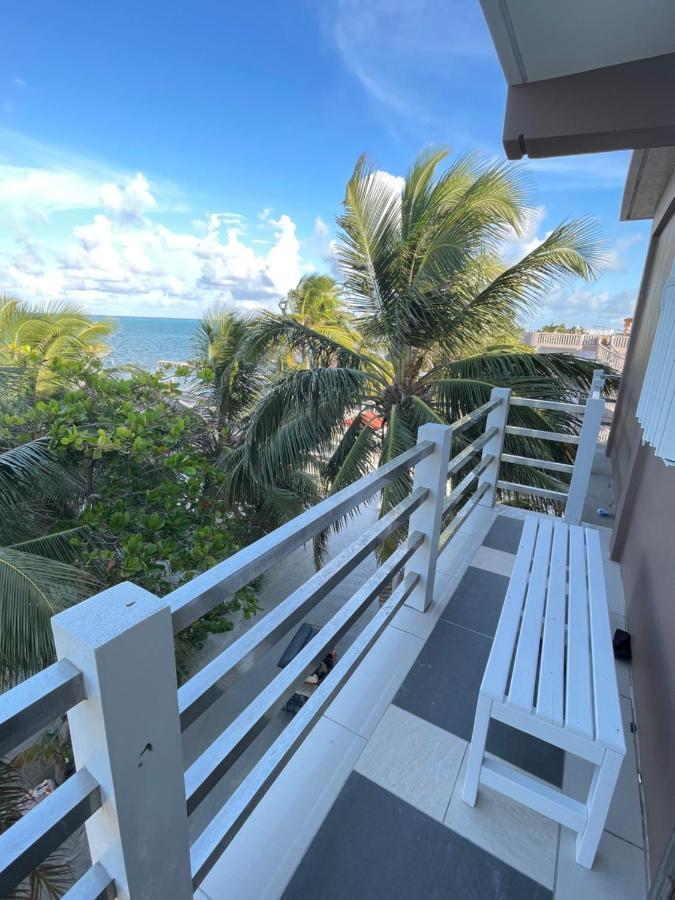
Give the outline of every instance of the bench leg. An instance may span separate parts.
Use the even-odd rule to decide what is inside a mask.
[[[469,748],[465,779],[463,790],[463,801],[471,806],[475,806],[481,769],[485,748],[492,704],[490,699],[479,695],[471,740]]]
[[[597,849],[605,824],[610,804],[623,760],[623,756],[613,751],[607,750],[603,761],[595,770],[587,802],[587,819],[585,829],[578,834],[576,842],[576,860],[578,864],[590,869],[593,864]]]

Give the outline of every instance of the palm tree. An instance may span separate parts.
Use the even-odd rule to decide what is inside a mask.
[[[400,192],[361,157],[346,188],[337,258],[344,276],[343,297],[354,328],[362,334],[366,350],[359,349],[287,315],[263,315],[253,326],[247,349],[259,354],[279,346],[312,359],[312,368],[284,371],[261,397],[250,417],[244,442],[230,465],[229,477],[235,481],[240,470],[266,484],[290,467],[324,480],[327,490],[335,492],[412,446],[421,423],[451,423],[487,400],[493,386],[508,386],[517,394],[545,399],[570,399],[589,390],[594,363],[564,355],[535,355],[513,340],[516,318],[535,309],[545,291],[569,277],[594,278],[602,259],[594,226],[586,220],[564,221],[538,246],[513,265],[505,266],[500,255],[500,244],[511,231],[521,232],[527,221],[526,195],[518,173],[505,165],[486,164],[472,156],[459,157],[440,171],[446,151],[422,152],[414,162]],[[579,424],[568,416],[515,407],[512,422],[546,430],[574,430]],[[568,460],[569,447],[510,437],[508,449],[516,454]],[[504,477],[552,487],[561,485],[553,476],[531,469],[511,470]],[[409,486],[403,478],[382,491],[382,513],[398,502]]]
[[[214,412],[218,448],[237,446],[243,438],[243,430],[247,415],[254,406],[271,372],[264,356],[247,354],[244,350],[251,331],[252,317],[244,316],[216,304],[203,316],[193,339],[196,371],[206,389],[206,411]]]
[[[201,410],[205,417],[213,420],[214,446],[222,469],[228,473],[224,483],[211,489],[220,492],[235,511],[243,506],[256,511],[266,527],[278,525],[292,518],[304,508],[320,500],[320,485],[300,467],[293,463],[277,469],[271,479],[263,479],[259,473],[249,468],[245,452],[245,440],[251,415],[267,387],[279,370],[279,355],[273,347],[255,346],[256,320],[216,305],[203,317],[195,337],[196,371],[202,382],[200,401]],[[293,318],[299,328],[304,328],[297,319]]]
[[[54,852],[39,866],[32,872],[28,878],[7,895],[7,900],[36,900],[40,898],[58,900],[72,885],[73,880],[71,870],[61,851]],[[0,759],[0,834],[16,824],[22,817],[31,799],[23,783],[19,770],[4,760]]]
[[[328,275],[312,274],[302,277],[297,286],[288,293],[285,301],[280,302],[280,308],[300,325],[308,327],[347,346],[355,346],[360,337],[351,327],[351,318],[343,300],[340,286],[335,279]]]
[[[108,350],[102,339],[113,331],[113,322],[95,321],[76,306],[64,303],[50,303],[32,306],[12,297],[0,296],[0,368],[5,376],[22,376],[29,379],[31,395],[39,399],[51,396],[61,384],[61,379],[56,369],[55,363],[80,360],[84,357],[99,358]]]
[[[93,591],[96,581],[84,571],[73,564],[80,554],[75,543],[85,535],[83,528],[44,533],[53,525],[58,513],[78,492],[78,487],[53,456],[44,440],[35,440],[0,453],[0,689],[29,676],[54,661],[54,649],[50,624],[50,617]]]

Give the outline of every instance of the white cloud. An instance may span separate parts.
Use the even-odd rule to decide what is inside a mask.
[[[605,271],[626,271],[628,267],[628,263],[626,255],[630,248],[642,240],[642,235],[637,233],[620,237],[616,241],[605,254],[605,263],[604,267]]]
[[[303,273],[323,264],[331,229],[318,215],[308,235],[301,240],[294,221],[286,212],[273,216],[273,206],[266,207],[250,224],[238,211],[208,211],[197,217],[186,208],[181,191],[174,185],[151,178],[142,171],[123,172],[105,163],[40,143],[0,126],[0,290],[15,293],[28,300],[69,299],[96,313],[152,315],[154,310],[195,317],[217,300],[238,308],[275,307],[282,296],[295,285]]]
[[[157,203],[152,193],[147,178],[141,173],[137,173],[122,187],[113,182],[103,184],[100,193],[103,206],[116,217],[125,222],[142,221],[146,213],[156,207]]]
[[[107,212],[126,218],[136,218],[149,211],[180,211],[184,206],[181,194],[175,185],[166,182],[150,184],[141,172],[134,175],[115,168],[105,163],[35,141],[9,129],[0,127],[0,225],[20,226],[24,223],[46,222],[59,213],[78,211],[98,211],[103,206]]]
[[[157,205],[146,176],[140,172],[123,182],[104,182],[96,187],[98,211],[70,229],[65,245],[58,250],[30,241],[25,230],[17,232],[12,249],[0,254],[8,263],[0,272],[0,289],[16,292],[27,299],[66,297],[99,312],[146,312],[174,307],[194,316],[217,300],[242,309],[274,306],[312,265],[301,259],[301,247],[294,221],[285,213],[274,219],[266,211],[265,226],[271,235],[262,243],[246,240],[246,218],[235,212],[215,212],[193,221],[190,229],[183,231],[154,220]],[[2,212],[3,183],[0,176],[0,216]],[[78,212],[78,204],[67,212]],[[95,203],[88,192],[86,201]]]
[[[446,0],[442,5],[432,0],[371,0],[366,5],[360,0],[337,0],[333,11],[332,4],[325,4],[324,13],[345,67],[353,74],[373,100],[387,110],[412,121],[431,122],[442,107],[444,90],[434,91],[434,85],[445,84],[458,75],[468,57],[490,59],[494,52],[479,6],[470,0]]]
[[[575,288],[560,288],[547,295],[539,313],[524,325],[529,329],[535,329],[552,322],[561,322],[570,326],[579,325],[586,328],[615,329],[622,329],[624,317],[633,315],[636,301],[636,290],[627,290],[611,293],[607,290],[596,290],[584,286]]]

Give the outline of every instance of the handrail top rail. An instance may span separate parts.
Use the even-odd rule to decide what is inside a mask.
[[[170,593],[165,598],[172,610],[174,633],[179,632],[202,616],[220,602],[260,575],[276,561],[318,534],[335,521],[391,482],[404,470],[415,465],[432,453],[435,445],[432,441],[423,441],[384,465],[286,523]]]
[[[504,400],[503,396],[495,399],[491,399],[456,421],[450,425],[454,435],[458,434],[475,424],[482,418],[487,415],[494,409],[501,405]]]
[[[507,435],[528,437],[543,440],[566,443],[579,444],[579,435],[560,432],[555,432],[507,425],[505,430]]]
[[[51,723],[85,698],[84,680],[81,672],[70,661],[63,659],[49,666],[0,695],[0,758],[5,756]]]
[[[586,408],[586,403],[576,403],[564,401],[555,401],[536,398],[529,398],[512,396],[510,400],[510,405],[515,406],[556,411],[560,411],[577,414],[583,414]]]

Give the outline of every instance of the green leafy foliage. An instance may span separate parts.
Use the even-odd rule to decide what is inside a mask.
[[[69,527],[59,545],[52,540],[52,558],[33,563],[32,578],[19,576],[13,562],[41,549],[34,539],[22,547],[0,549],[0,585],[13,596],[5,594],[0,610],[15,621],[14,653],[6,655],[6,667],[16,670],[22,654],[28,654],[33,669],[49,661],[52,653],[48,619],[52,613],[83,594],[72,595],[67,577],[76,562],[83,577],[88,577],[91,594],[95,578],[101,587],[129,580],[161,596],[240,549],[259,533],[242,507],[235,516],[218,494],[224,476],[215,465],[217,451],[214,432],[202,415],[179,401],[179,388],[159,375],[137,370],[123,378],[90,362],[54,362],[54,368],[65,387],[57,397],[38,401],[21,409],[6,408],[0,416],[0,442],[10,448],[5,457],[18,460],[13,488],[20,489],[27,466],[39,473],[41,465],[61,469],[75,493],[59,511],[61,528]],[[181,665],[185,664],[185,650],[201,644],[208,633],[231,629],[230,613],[241,609],[246,617],[256,612],[256,591],[249,586],[183,633],[179,646]],[[31,640],[39,640],[39,649],[29,650]],[[0,484],[2,488],[3,459],[0,455]],[[37,444],[29,440],[36,434],[42,436]]]

